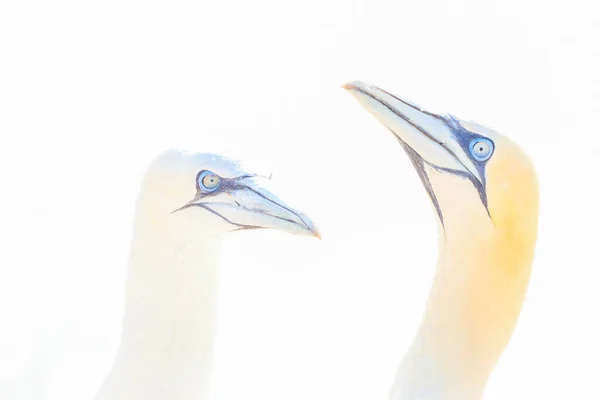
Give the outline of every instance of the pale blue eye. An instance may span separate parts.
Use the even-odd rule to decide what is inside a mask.
[[[491,156],[493,152],[494,148],[493,144],[490,140],[483,138],[476,138],[471,141],[470,146],[470,151],[473,157],[478,161],[484,161],[488,160]]]
[[[205,192],[212,192],[216,190],[220,185],[221,181],[219,176],[210,171],[204,171],[198,175],[197,182],[200,189]]]

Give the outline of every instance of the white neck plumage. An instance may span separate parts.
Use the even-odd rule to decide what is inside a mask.
[[[199,400],[207,398],[216,315],[216,298],[220,241],[216,240],[205,240],[195,243],[185,243],[179,235],[171,235],[169,230],[150,229],[145,225],[135,231],[129,263],[125,311],[121,341],[114,367],[108,376],[96,400],[150,400],[154,399],[185,400],[190,399]]]

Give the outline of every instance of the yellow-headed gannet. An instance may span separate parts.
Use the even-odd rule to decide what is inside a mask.
[[[188,153],[172,150],[163,154],[153,161],[145,175],[138,198],[128,269],[125,310],[121,340],[114,365],[98,394],[96,400],[201,400],[206,398],[215,325],[216,292],[220,245],[223,234],[231,231],[262,228],[269,228],[302,235],[319,236],[314,224],[305,216],[290,207],[261,185],[261,177],[242,169],[240,164],[217,155]]]
[[[473,400],[481,398],[488,378],[511,336],[522,307],[530,275],[537,233],[539,196],[536,174],[531,161],[516,144],[500,134],[475,123],[463,121],[451,116],[441,116],[425,110],[382,89],[360,82],[343,85],[363,106],[391,131],[407,153],[424,185],[437,215],[440,227],[438,264],[423,320],[416,336],[401,364],[390,394],[390,400]]]

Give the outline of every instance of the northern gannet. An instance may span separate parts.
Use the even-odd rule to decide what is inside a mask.
[[[262,186],[261,182],[264,178],[244,170],[239,163],[214,154],[188,153],[172,150],[164,153],[153,161],[145,174],[138,197],[128,269],[125,310],[120,344],[114,365],[95,400],[201,400],[206,398],[215,325],[216,296],[220,243],[224,234],[231,231],[261,228],[270,228],[301,235],[319,236],[314,224],[305,216],[291,208]]]
[[[530,160],[518,146],[503,135],[475,123],[463,121],[451,116],[437,115],[379,88],[359,82],[343,85],[364,107],[391,131],[409,156],[420,177],[437,215],[439,231],[438,262],[435,276],[421,324],[414,340],[400,365],[390,393],[390,400],[474,400],[482,397],[488,378],[511,336],[521,310],[529,281],[537,233],[539,197],[536,173]]]

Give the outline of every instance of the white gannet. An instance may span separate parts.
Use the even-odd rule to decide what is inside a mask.
[[[359,82],[343,85],[361,104],[393,133],[413,163],[436,212],[439,229],[438,264],[424,315],[417,334],[401,364],[390,393],[390,400],[473,400],[481,398],[488,378],[510,338],[519,316],[529,281],[537,233],[539,197],[536,173],[530,160],[518,146],[503,135],[477,124],[460,120],[452,116],[437,115],[376,87]]]
[[[164,153],[154,160],[146,173],[138,197],[128,269],[124,318],[120,344],[114,365],[101,388],[96,400],[199,400],[206,399],[215,326],[216,294],[220,246],[223,234],[231,231],[261,228],[269,228],[302,235],[319,236],[314,224],[305,216],[291,208],[260,184],[261,177],[244,170],[240,164],[217,155],[188,153],[172,150]]]

